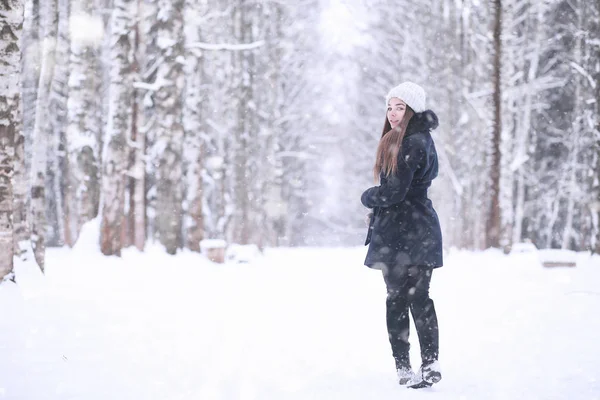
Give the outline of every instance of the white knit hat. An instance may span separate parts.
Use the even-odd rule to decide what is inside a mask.
[[[426,110],[426,94],[423,88],[415,83],[407,81],[400,84],[390,90],[386,97],[386,108],[389,103],[390,99],[395,97],[402,100],[417,113],[422,112]]]

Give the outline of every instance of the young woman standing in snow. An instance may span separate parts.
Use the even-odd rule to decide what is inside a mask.
[[[369,246],[365,265],[382,271],[387,290],[386,315],[388,332],[400,384],[416,388],[430,386],[442,379],[438,361],[439,343],[438,324],[433,302],[429,296],[429,287],[433,269],[442,266],[442,238],[438,217],[427,194],[427,190],[438,173],[437,153],[430,132],[438,126],[438,119],[434,112],[425,108],[426,93],[417,83],[405,82],[390,90],[386,97],[387,113],[382,135],[377,149],[374,173],[380,184],[366,190],[361,197],[362,204],[372,210],[366,242]],[[412,371],[409,355],[409,308],[413,317],[420,342],[422,364],[417,374]]]

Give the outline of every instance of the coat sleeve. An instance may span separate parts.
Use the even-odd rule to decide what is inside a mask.
[[[388,207],[395,204],[401,203],[404,199],[411,185],[415,173],[422,161],[426,156],[426,147],[424,139],[421,135],[416,134],[408,137],[403,143],[403,148],[398,160],[398,168],[397,173],[389,176],[385,182],[378,186],[371,187],[364,192],[361,197],[361,201],[364,206],[368,208],[381,207]]]

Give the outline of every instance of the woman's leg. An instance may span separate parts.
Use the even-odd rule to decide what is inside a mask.
[[[439,351],[439,334],[438,323],[433,301],[429,296],[429,288],[433,269],[429,267],[410,267],[408,273],[408,280],[409,284],[408,297],[410,308],[418,335],[421,349],[421,354],[423,365],[427,365],[432,363],[438,359]]]
[[[382,270],[387,290],[386,313],[387,328],[393,356],[395,360],[397,370],[406,369],[411,370],[409,355],[409,350],[410,346],[408,341],[409,333],[408,270],[406,267],[395,267]]]

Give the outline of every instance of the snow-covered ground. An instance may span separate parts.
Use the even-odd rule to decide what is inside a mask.
[[[195,254],[185,252],[173,257],[152,246],[144,254],[128,249],[121,259],[101,257],[94,248],[49,249],[45,277],[23,264],[17,267],[18,286],[8,282],[0,286],[0,399],[52,400],[181,399],[207,400],[408,399],[600,399],[600,258],[578,253],[577,268],[542,268],[533,253],[506,255],[493,251],[477,253],[455,251],[446,256],[446,266],[434,273],[431,291],[440,320],[443,380],[431,389],[416,391],[397,386],[385,325],[385,288],[380,273],[361,266],[366,249],[272,249],[254,263],[216,265]],[[418,367],[418,342],[412,330],[413,364]]]

